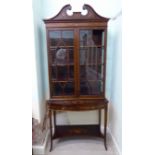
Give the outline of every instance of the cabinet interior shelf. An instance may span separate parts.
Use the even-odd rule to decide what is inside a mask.
[[[50,46],[50,49],[54,49],[63,48],[74,48],[74,46]]]
[[[102,45],[96,45],[92,46],[88,45],[89,46],[80,46],[80,48],[104,48],[104,46]]]

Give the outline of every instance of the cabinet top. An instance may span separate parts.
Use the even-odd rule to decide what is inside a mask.
[[[83,5],[83,10],[87,10],[87,14],[86,15],[82,15],[81,12],[73,12],[73,14],[68,16],[67,11],[72,9],[71,5],[69,4],[67,5],[65,5],[56,16],[52,17],[53,18],[45,19],[43,20],[45,24],[51,23],[72,22],[81,22],[79,23],[84,22],[103,22],[107,23],[109,19],[110,18],[101,17],[103,16],[98,15],[90,5],[86,4]]]

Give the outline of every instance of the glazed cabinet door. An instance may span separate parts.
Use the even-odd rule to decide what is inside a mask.
[[[75,76],[74,69],[74,30],[63,29],[63,30],[57,29],[59,30],[48,30],[48,57],[49,73],[50,93],[51,97],[64,96],[74,96],[75,94],[75,79],[74,74]]]
[[[80,54],[79,66],[80,74],[80,95],[83,96],[100,96],[104,95],[104,94],[105,70],[104,72],[105,66],[104,67],[105,61],[105,45],[104,47],[105,41],[105,34],[103,29],[80,29],[79,32],[80,38],[79,36]]]

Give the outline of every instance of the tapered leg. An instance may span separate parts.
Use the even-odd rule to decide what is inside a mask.
[[[99,126],[101,126],[101,109],[99,109]]]
[[[53,111],[53,116],[54,120],[53,125],[54,123],[54,128],[56,128],[56,111]]]
[[[107,103],[104,109],[104,141],[105,149],[107,150],[106,137],[107,123],[107,114],[108,106]]]
[[[50,132],[51,143],[50,150],[51,153],[53,146],[53,138],[52,125],[51,112],[51,110],[49,110],[49,118]]]

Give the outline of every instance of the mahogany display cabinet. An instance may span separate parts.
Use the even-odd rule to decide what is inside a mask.
[[[107,117],[108,105],[108,101],[105,96],[106,74],[106,57],[107,35],[107,24],[109,19],[101,16],[97,14],[91,6],[85,4],[82,9],[87,12],[85,16],[80,12],[73,12],[72,15],[68,15],[67,12],[72,9],[70,5],[65,5],[60,11],[57,15],[52,18],[48,19],[43,19],[46,27],[47,42],[48,56],[48,67],[49,79],[50,97],[47,101],[48,113],[49,113],[50,127],[51,147],[50,150],[52,150],[52,143],[55,138],[67,137],[72,136],[94,136],[103,138],[104,145],[107,151],[106,140]],[[99,124],[79,125],[57,125],[56,120],[56,115],[57,111],[89,111],[92,110],[97,110],[98,114]],[[101,112],[102,108],[104,111],[104,130],[102,133],[100,128],[101,124]],[[52,128],[54,127],[54,133]]]

